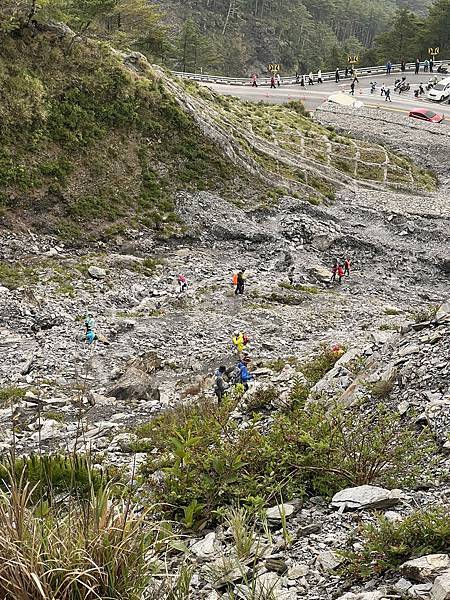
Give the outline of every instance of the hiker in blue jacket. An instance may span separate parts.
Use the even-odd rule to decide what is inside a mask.
[[[239,381],[244,387],[246,392],[249,388],[248,383],[254,380],[254,376],[249,372],[248,368],[248,364],[250,361],[249,357],[245,357],[239,361],[237,366],[239,370]]]

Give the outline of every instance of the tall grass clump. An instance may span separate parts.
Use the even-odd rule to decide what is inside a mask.
[[[91,495],[85,500],[73,497],[60,502],[34,501],[34,490],[23,473],[19,478],[11,470],[7,489],[0,490],[0,597],[5,600],[139,600],[150,581],[151,566],[147,558],[153,539],[151,528],[146,526],[146,513],[140,513],[128,502],[114,499],[110,486],[98,489],[91,487]]]

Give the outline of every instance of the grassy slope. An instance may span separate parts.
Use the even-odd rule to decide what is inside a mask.
[[[144,60],[133,71],[122,64],[122,57],[101,44],[90,42],[79,43],[68,53],[68,42],[49,35],[25,30],[0,40],[0,136],[0,217],[6,225],[25,225],[54,232],[69,240],[106,238],[129,227],[154,227],[167,233],[177,229],[173,200],[175,191],[210,189],[236,200],[241,196],[268,201],[286,192],[315,201],[332,198],[336,189],[357,180],[386,185],[404,181],[414,187],[430,188],[434,182],[429,176],[379,147],[349,140],[312,122],[294,107],[251,105],[217,95],[195,85],[170,80],[164,73],[155,73]],[[223,139],[231,141],[233,151],[226,156],[213,139],[220,130]],[[383,162],[387,158],[394,175],[383,182]]]
[[[123,225],[156,227],[173,221],[173,191],[177,189],[224,189],[239,185],[230,162],[222,158],[216,149],[164,88],[148,67],[146,77],[138,76],[122,66],[120,58],[96,43],[84,43],[74,47],[70,55],[66,54],[67,43],[41,33],[34,38],[28,30],[19,37],[4,37],[0,45],[0,134],[3,142],[0,151],[0,209],[4,220],[10,223],[12,218],[56,232],[67,238],[106,236],[121,229]]]

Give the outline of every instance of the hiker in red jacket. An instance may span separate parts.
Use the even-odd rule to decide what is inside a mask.
[[[342,277],[344,277],[344,267],[343,269],[342,265],[338,264],[337,268],[338,282],[340,285],[342,282]]]
[[[337,259],[334,259],[331,271],[332,275],[331,279],[331,283],[334,283],[338,272],[339,262]]]
[[[348,276],[350,275],[350,269],[351,263],[350,258],[351,257],[347,256],[344,263],[344,274]]]

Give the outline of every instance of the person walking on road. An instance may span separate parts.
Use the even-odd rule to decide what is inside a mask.
[[[340,75],[339,68],[336,68],[335,77],[335,81],[337,85],[340,81]]]
[[[401,71],[404,73],[406,70],[406,63],[403,59],[401,62]]]
[[[314,85],[314,76],[312,72],[310,72],[308,76],[308,85]]]
[[[276,89],[275,78],[274,74],[273,76],[272,74],[270,82],[271,83],[270,88],[271,89]]]
[[[351,95],[354,96],[355,90],[355,81],[353,80],[350,86],[351,91],[350,92]]]
[[[420,70],[420,59],[418,58],[416,58],[415,65],[415,74],[418,75]]]
[[[253,73],[251,77],[252,84],[251,82],[252,87],[258,87],[258,85],[257,81],[258,75],[255,73]]]
[[[392,71],[392,64],[389,60],[386,66],[386,73],[389,77],[391,75]]]
[[[429,69],[430,73],[433,73],[434,63],[434,61],[432,57],[429,62]]]
[[[281,83],[281,78],[279,73],[276,74],[276,79],[277,87],[280,87]]]
[[[427,58],[424,62],[424,72],[428,72],[429,68],[429,61]]]
[[[390,88],[386,88],[385,93],[385,101],[387,101],[392,102],[391,97],[391,95]]]
[[[306,83],[305,79],[305,75],[303,74],[302,74],[300,82],[301,87],[305,87],[305,83]]]
[[[323,82],[322,76],[322,72],[321,69],[319,69],[317,75],[317,80],[318,84],[322,84]]]

